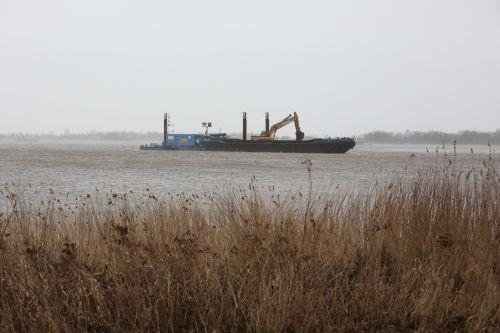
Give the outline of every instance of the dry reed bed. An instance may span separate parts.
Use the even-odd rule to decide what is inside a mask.
[[[453,172],[452,168],[438,171],[423,171],[415,178],[400,177],[391,184],[362,193],[327,198],[311,195],[266,198],[253,189],[244,192],[236,190],[201,201],[184,196],[162,201],[152,197],[137,205],[125,195],[110,195],[108,203],[100,204],[91,196],[80,199],[79,208],[71,214],[54,199],[34,209],[14,195],[10,189],[4,189],[3,200],[9,200],[9,207],[2,212],[0,231],[0,331],[86,331],[93,332],[124,331],[221,332],[240,331],[259,332],[394,331],[438,331],[449,330],[492,331],[500,329],[500,182],[493,166],[487,166],[478,174]]]

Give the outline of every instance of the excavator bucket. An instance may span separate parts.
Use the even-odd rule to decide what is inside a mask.
[[[305,136],[304,132],[300,131],[298,131],[294,134],[296,134],[296,139],[297,141],[301,141],[303,140]]]

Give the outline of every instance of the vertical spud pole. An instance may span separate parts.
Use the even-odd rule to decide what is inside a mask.
[[[243,112],[243,141],[246,141],[247,139],[247,123],[246,112]]]

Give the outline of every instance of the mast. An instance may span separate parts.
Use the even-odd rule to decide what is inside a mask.
[[[168,128],[170,125],[170,117],[168,113],[164,113],[164,132],[163,145],[165,145],[167,144],[168,134]]]
[[[269,112],[266,112],[265,115],[265,134],[268,135],[269,133],[270,125],[269,116]]]
[[[247,121],[246,112],[243,112],[243,141],[246,141],[247,139]]]

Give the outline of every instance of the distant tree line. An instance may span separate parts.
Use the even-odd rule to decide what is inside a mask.
[[[20,133],[0,134],[0,141],[23,142],[48,141],[134,141],[157,142],[161,141],[163,138],[163,134],[158,132],[132,132],[122,131],[100,132],[92,131],[87,133],[63,134],[43,133],[45,134],[24,134]]]
[[[470,144],[485,145],[489,143],[496,145],[500,145],[500,128],[494,132],[481,132],[469,130],[456,133],[449,133],[437,131],[408,131],[401,133],[397,133],[381,131],[373,131],[358,137],[359,141],[363,141],[367,143],[394,144],[443,144],[450,145],[456,140],[457,144]],[[153,142],[161,142],[163,139],[163,133],[159,132],[137,132],[119,131],[101,132],[92,131],[85,133],[59,134],[50,133],[40,134],[24,134],[20,133],[0,134],[0,141],[21,142],[50,141],[126,141],[150,143]],[[232,137],[241,138],[241,133],[227,133]],[[279,139],[292,139],[284,136]],[[314,138],[314,135],[306,138],[307,139]]]
[[[496,145],[500,144],[500,129],[498,129],[494,132],[481,132],[470,130],[461,131],[457,133],[449,133],[437,131],[408,131],[401,133],[396,133],[381,131],[373,131],[362,136],[365,142],[370,143],[383,143],[406,144],[453,144],[456,139],[456,144],[470,144],[485,145],[489,143]]]

